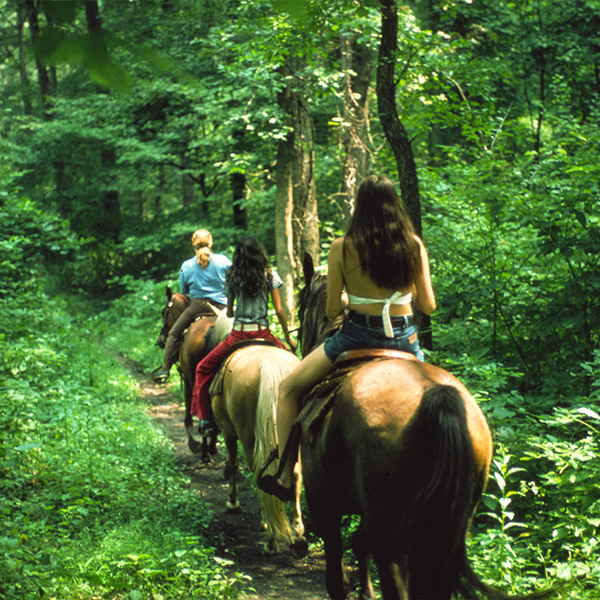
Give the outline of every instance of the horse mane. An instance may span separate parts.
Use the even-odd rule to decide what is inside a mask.
[[[327,275],[321,274],[312,277],[305,287],[299,292],[298,301],[299,338],[302,355],[305,356],[314,348],[336,332],[342,324],[343,315],[331,320],[326,320],[327,284]]]

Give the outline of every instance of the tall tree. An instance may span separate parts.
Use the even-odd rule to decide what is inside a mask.
[[[380,122],[394,155],[398,171],[401,194],[417,234],[422,237],[421,209],[417,171],[410,139],[398,115],[396,104],[395,66],[398,41],[398,17],[396,0],[381,0],[381,37],[378,60],[376,89]],[[432,349],[431,322],[429,316],[418,311],[418,320],[422,345],[428,349]]]
[[[343,228],[348,222],[353,210],[357,187],[368,173],[370,162],[368,145],[369,127],[369,92],[371,84],[373,57],[370,48],[358,40],[359,31],[340,32],[339,41],[341,68],[344,78],[343,95],[342,140],[344,151],[342,200]]]

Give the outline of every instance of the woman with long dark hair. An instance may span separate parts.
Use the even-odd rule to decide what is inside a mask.
[[[289,334],[286,315],[282,305],[278,288],[282,286],[282,280],[270,266],[267,254],[258,240],[251,236],[244,236],[237,242],[232,259],[232,263],[226,275],[225,288],[227,299],[227,317],[234,317],[233,330],[226,338],[197,365],[190,412],[200,418],[200,426],[202,435],[209,435],[213,427],[212,414],[210,405],[209,388],[211,379],[234,343],[245,339],[260,338],[269,340],[281,348],[285,348],[284,344],[270,332],[268,317],[268,305],[270,296],[278,319],[284,332],[287,343],[295,352],[296,344]]]
[[[431,314],[436,306],[431,280],[428,256],[424,244],[414,233],[414,229],[391,181],[382,176],[371,176],[360,185],[354,210],[346,235],[333,241],[329,249],[326,317],[333,320],[347,308],[348,312],[341,329],[309,354],[281,383],[277,414],[279,457],[283,455],[293,421],[298,414],[301,398],[318,381],[333,369],[334,361],[344,351],[361,348],[387,348],[410,352],[423,361],[412,311],[412,302],[426,314]],[[257,482],[259,488],[284,500],[293,500],[293,467],[298,455],[297,448],[289,452],[287,462],[280,478],[270,475],[261,476]]]

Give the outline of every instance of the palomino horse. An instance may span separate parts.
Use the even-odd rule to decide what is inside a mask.
[[[216,346],[216,338],[213,331],[217,318],[213,310],[207,306],[207,312],[196,320],[185,333],[179,353],[179,371],[184,387],[185,412],[184,423],[188,437],[188,448],[195,453],[202,452],[203,461],[209,460],[209,452],[214,454],[214,438],[210,443],[204,437],[201,444],[193,436],[193,419],[190,411],[191,407],[191,399],[195,377],[196,365]],[[166,289],[167,303],[162,312],[163,324],[156,343],[159,347],[164,348],[169,331],[179,317],[188,305],[189,301],[183,294],[173,293],[168,286]]]
[[[259,468],[266,460],[271,448],[277,446],[275,418],[279,384],[282,378],[299,363],[299,359],[289,351],[270,345],[258,345],[249,339],[228,357],[221,368],[222,379],[218,376],[211,387],[211,398],[214,417],[222,433],[227,452],[225,475],[229,482],[228,510],[239,510],[236,481],[238,440],[241,441],[246,461],[252,472],[256,475]],[[289,523],[284,504],[274,496],[259,491],[262,516],[267,535],[266,552],[272,554],[277,552],[281,541],[287,543],[293,556],[302,557],[307,553],[307,543],[303,536],[304,530],[300,511],[301,477],[299,467],[296,471],[296,497],[293,524]]]
[[[463,384],[448,372],[407,355],[403,358],[390,358],[381,351],[379,357],[346,362],[312,390],[297,421],[301,428],[301,457],[307,502],[318,534],[323,538],[326,558],[326,586],[331,599],[346,598],[348,586],[342,563],[341,518],[348,514],[360,514],[360,524],[352,544],[358,560],[362,600],[375,599],[369,563],[371,555],[378,570],[383,599],[448,600],[460,592],[466,598],[506,598],[503,594],[488,587],[472,571],[467,557],[465,537],[477,503],[486,485],[492,454],[492,439],[485,417]],[[301,293],[299,308],[301,349],[304,356],[327,335],[325,319],[326,275],[314,275],[311,257],[306,257],[304,263],[306,286]],[[322,416],[318,427],[302,418],[311,409]],[[329,405],[321,402],[326,396],[332,401]]]

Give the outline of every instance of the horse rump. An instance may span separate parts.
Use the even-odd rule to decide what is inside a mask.
[[[394,536],[405,558],[399,565],[409,583],[410,598],[429,599],[449,598],[461,588],[461,577],[467,573],[467,561],[465,539],[472,514],[483,487],[483,475],[477,470],[473,447],[467,424],[467,416],[464,401],[458,390],[452,386],[435,384],[424,391],[419,407],[406,427],[403,437],[403,458],[399,489],[404,500],[397,530]]]

